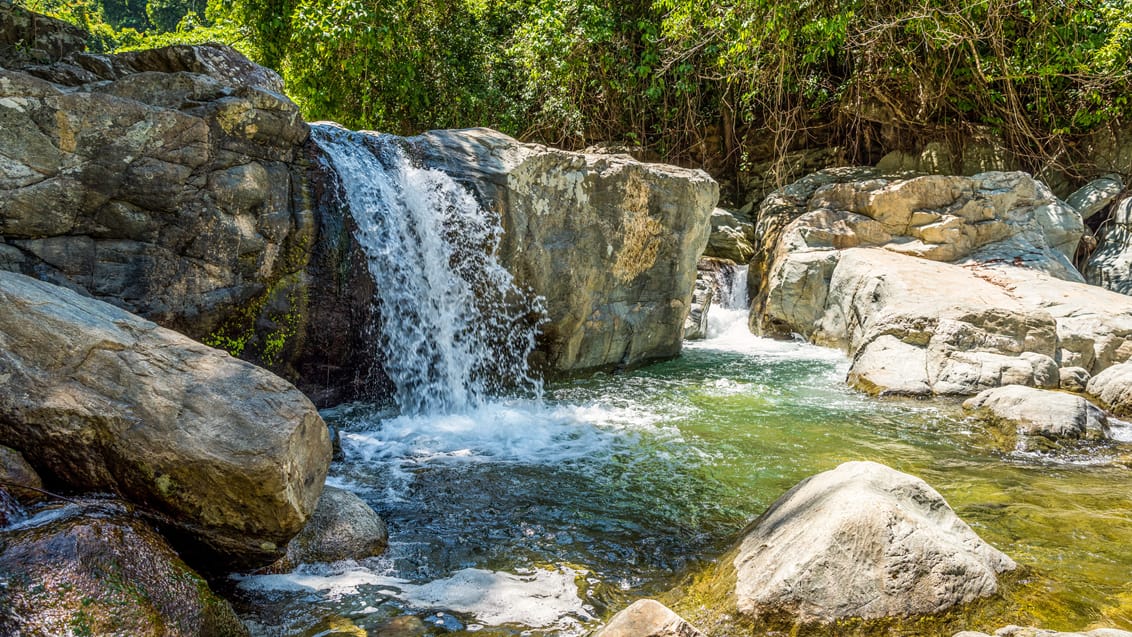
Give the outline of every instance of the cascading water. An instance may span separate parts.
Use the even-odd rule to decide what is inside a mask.
[[[502,231],[497,216],[480,206],[471,194],[442,172],[413,165],[392,136],[354,132],[329,124],[312,125],[312,136],[326,154],[339,180],[357,229],[356,238],[365,252],[376,287],[381,317],[379,339],[385,371],[396,387],[395,401],[403,414],[459,413],[482,406],[488,397],[507,387],[540,393],[542,387],[529,371],[527,359],[534,348],[541,303],[527,299],[495,257]]]

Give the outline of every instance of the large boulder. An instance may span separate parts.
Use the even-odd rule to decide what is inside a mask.
[[[1018,385],[988,389],[963,403],[964,408],[995,425],[1005,426],[1020,438],[1021,446],[1026,449],[1039,450],[1054,446],[1065,440],[1103,439],[1108,437],[1108,421],[1103,411],[1082,397],[1066,393],[1044,390]]]
[[[163,518],[178,534],[227,557],[231,564],[264,564],[278,557],[315,508],[330,462],[331,449],[327,429],[311,402],[290,384],[268,372],[102,302],[21,275],[0,271],[0,374],[6,397],[0,404],[0,442],[20,451],[46,480],[83,490],[111,491]]]
[[[920,479],[872,462],[851,462],[804,480],[780,498],[750,527],[735,556],[737,606],[741,613],[756,618],[786,616],[800,622],[830,622],[850,618],[868,619],[936,613],[998,592],[997,574],[1016,568],[1011,559],[982,541],[952,510],[938,493]]]
[[[247,631],[227,602],[212,593],[202,577],[190,569],[158,534],[130,514],[127,507],[107,501],[75,505],[47,511],[8,530],[0,530],[0,635],[127,635],[141,637],[246,637]]]
[[[642,599],[614,615],[606,625],[595,633],[593,637],[704,637],[703,633],[698,630],[662,604],[652,599]]]
[[[849,383],[872,393],[916,395],[944,394],[970,395],[995,386],[1017,384],[1054,388],[1060,384],[1060,367],[1078,367],[1092,374],[1132,355],[1132,303],[1122,296],[1084,284],[1069,260],[1083,229],[1079,215],[1024,173],[989,173],[970,178],[934,176],[900,180],[878,178],[834,182],[798,191],[808,200],[779,208],[792,220],[782,227],[764,279],[758,283],[752,322],[764,334],[783,336],[798,333],[818,343],[843,348],[853,356]]]
[[[710,216],[718,196],[718,185],[704,172],[636,161],[627,156],[579,154],[521,142],[486,128],[454,131],[433,131],[406,141],[425,164],[444,171],[476,192],[481,202],[501,215],[504,233],[498,257],[515,278],[517,285],[545,298],[547,317],[538,347],[544,368],[553,374],[616,366],[630,366],[678,355],[696,273],[696,262],[707,242]]]
[[[321,405],[358,397],[382,382],[368,335],[373,322],[372,287],[337,195],[296,105],[285,96],[279,74],[254,64],[228,46],[175,46],[108,56],[82,53],[71,28],[9,6],[0,6],[0,270],[15,271],[78,290],[269,369],[300,386]],[[2,57],[4,53],[44,39],[52,55]]]

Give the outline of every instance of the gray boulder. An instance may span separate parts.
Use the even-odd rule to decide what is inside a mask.
[[[1016,568],[1013,560],[985,543],[957,516],[937,492],[921,480],[873,462],[850,462],[802,481],[774,503],[750,528],[735,556],[737,609],[752,618],[786,615],[799,622],[830,622],[854,617],[867,619],[937,613],[997,592],[997,574]]]
[[[1052,446],[1064,440],[1104,439],[1108,437],[1108,421],[1103,411],[1080,396],[1016,385],[988,389],[964,402],[963,407],[986,421],[1009,428],[1020,438],[1021,446],[1026,449],[1038,450]]]
[[[1100,178],[1092,181],[1071,194],[1066,199],[1066,203],[1076,209],[1080,214],[1083,220],[1087,220],[1113,202],[1124,189],[1123,179],[1118,175],[1113,175]]]
[[[213,593],[203,578],[188,568],[162,537],[131,515],[128,508],[111,500],[51,509],[0,533],[0,635],[160,635],[170,637],[242,637],[249,634],[227,602]]]
[[[329,466],[331,451],[327,428],[309,400],[288,383],[270,373],[100,301],[14,273],[0,272],[0,382],[5,388],[5,400],[0,402],[0,442],[20,451],[48,480],[82,490],[110,491],[163,517],[179,534],[223,555],[236,565],[259,565],[277,559],[314,509]]]
[[[291,566],[315,562],[332,562],[350,559],[357,560],[379,555],[388,547],[388,534],[385,524],[372,508],[353,493],[335,487],[325,486],[316,507],[303,530],[293,538],[287,548],[286,559]]]
[[[1122,294],[1132,294],[1132,196],[1118,202],[1107,224],[1101,227],[1104,231],[1100,238],[1096,250],[1091,254],[1084,273],[1088,282]]]
[[[517,285],[544,297],[548,317],[538,347],[540,362],[551,374],[618,366],[633,366],[679,354],[699,257],[708,240],[710,215],[718,197],[718,186],[705,172],[636,161],[627,156],[579,154],[521,142],[486,128],[455,131],[434,131],[407,140],[414,154],[472,189],[486,206],[500,212],[504,231],[499,260],[515,277]]]
[[[1103,406],[1115,415],[1121,417],[1132,417],[1132,362],[1125,362],[1108,368],[1090,379],[1087,386],[1086,392]]]
[[[644,599],[636,602],[614,615],[606,625],[595,633],[593,637],[703,637],[703,633],[692,626],[662,604],[654,600]]]

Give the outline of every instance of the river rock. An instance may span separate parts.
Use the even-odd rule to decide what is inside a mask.
[[[938,493],[920,479],[872,462],[849,462],[804,480],[780,498],[750,527],[735,556],[737,605],[740,612],[754,618],[786,615],[799,622],[829,622],[856,617],[867,619],[935,613],[998,592],[997,574],[1016,568],[1011,559],[984,542],[957,516]]]
[[[19,500],[25,503],[39,501],[43,496],[43,484],[41,478],[35,470],[23,457],[20,453],[5,446],[0,445],[0,489],[6,490]]]
[[[359,560],[381,554],[388,545],[388,535],[385,524],[372,508],[353,493],[335,487],[325,486],[316,507],[303,530],[293,538],[287,548],[286,559],[291,565],[316,562],[332,562],[350,559]]]
[[[20,451],[48,480],[82,490],[111,491],[163,517],[178,533],[228,558],[230,566],[271,563],[306,522],[317,501],[329,466],[331,450],[327,429],[311,402],[291,385],[272,374],[105,303],[21,275],[0,271],[0,372],[6,399],[0,402],[0,441]]]
[[[1088,282],[1122,294],[1132,294],[1132,196],[1122,200],[1115,205],[1113,213],[1105,225],[1097,247],[1090,257],[1085,269],[1085,277]]]
[[[639,364],[678,355],[691,299],[697,261],[708,240],[710,216],[719,194],[718,185],[703,171],[641,163],[623,155],[579,154],[521,142],[486,128],[455,131],[433,131],[406,141],[426,165],[442,170],[477,193],[482,203],[500,214],[504,233],[499,253],[501,262],[515,277],[517,285],[545,298],[547,316],[538,347],[541,365],[552,374]]]
[[[635,602],[627,608],[615,614],[605,626],[595,633],[593,637],[703,637],[703,633],[698,630],[662,604],[649,598]]]
[[[846,349],[853,358],[849,383],[874,394],[933,395],[972,395],[988,388],[1011,384],[1058,388],[1061,367],[1078,367],[1093,374],[1132,355],[1132,307],[1123,296],[1084,284],[1069,260],[1082,229],[1079,215],[1025,173],[988,173],[969,178],[933,176],[902,180],[873,177],[858,181],[829,181],[838,175],[823,175],[818,188],[798,186],[793,204],[780,206],[774,214],[792,218],[780,231],[766,278],[758,284],[752,321],[761,333],[783,337],[798,333],[817,343]]]
[[[1088,183],[1067,197],[1066,203],[1076,209],[1085,221],[1116,200],[1124,188],[1123,180],[1118,174],[1099,178]]]
[[[1132,362],[1127,362],[1107,368],[1090,379],[1087,386],[1087,393],[1115,415],[1121,417],[1132,417]]]
[[[1091,376],[1086,369],[1079,367],[1061,367],[1059,370],[1059,385],[1062,390],[1077,393],[1084,393]]]
[[[729,260],[737,264],[746,264],[754,254],[755,229],[752,224],[740,221],[731,212],[717,207],[711,214],[710,220],[711,230],[704,256]]]
[[[126,507],[110,502],[50,509],[12,528],[0,532],[0,635],[115,635],[181,637],[210,636],[235,637],[249,634],[226,601],[213,594],[204,580],[190,569],[158,534],[130,515]]]
[[[1012,428],[1022,440],[1024,448],[1037,450],[1064,440],[1104,439],[1108,437],[1108,422],[1104,412],[1080,396],[1016,385],[988,389],[964,402],[963,407],[982,419]]]
[[[716,298],[717,289],[716,280],[716,273],[712,267],[711,263],[701,259],[698,264],[697,273],[693,289],[689,314],[685,320],[684,335],[684,340],[703,340],[707,334],[708,318],[711,307]]]

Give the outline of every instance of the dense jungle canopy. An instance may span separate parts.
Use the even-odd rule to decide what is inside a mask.
[[[489,126],[521,138],[576,149],[604,141],[636,149],[652,158],[707,167],[719,175],[742,168],[752,155],[780,156],[791,148],[826,145],[842,147],[847,161],[868,162],[884,152],[940,135],[964,136],[972,127],[995,137],[1031,168],[1078,166],[1087,160],[1077,142],[1091,130],[1120,123],[1128,114],[1132,72],[1132,0],[648,0],[122,0],[21,0],[27,7],[80,23],[92,33],[92,50],[111,51],[179,42],[221,41],[280,72],[307,119],[332,119],[351,127],[407,134],[431,128]]]

